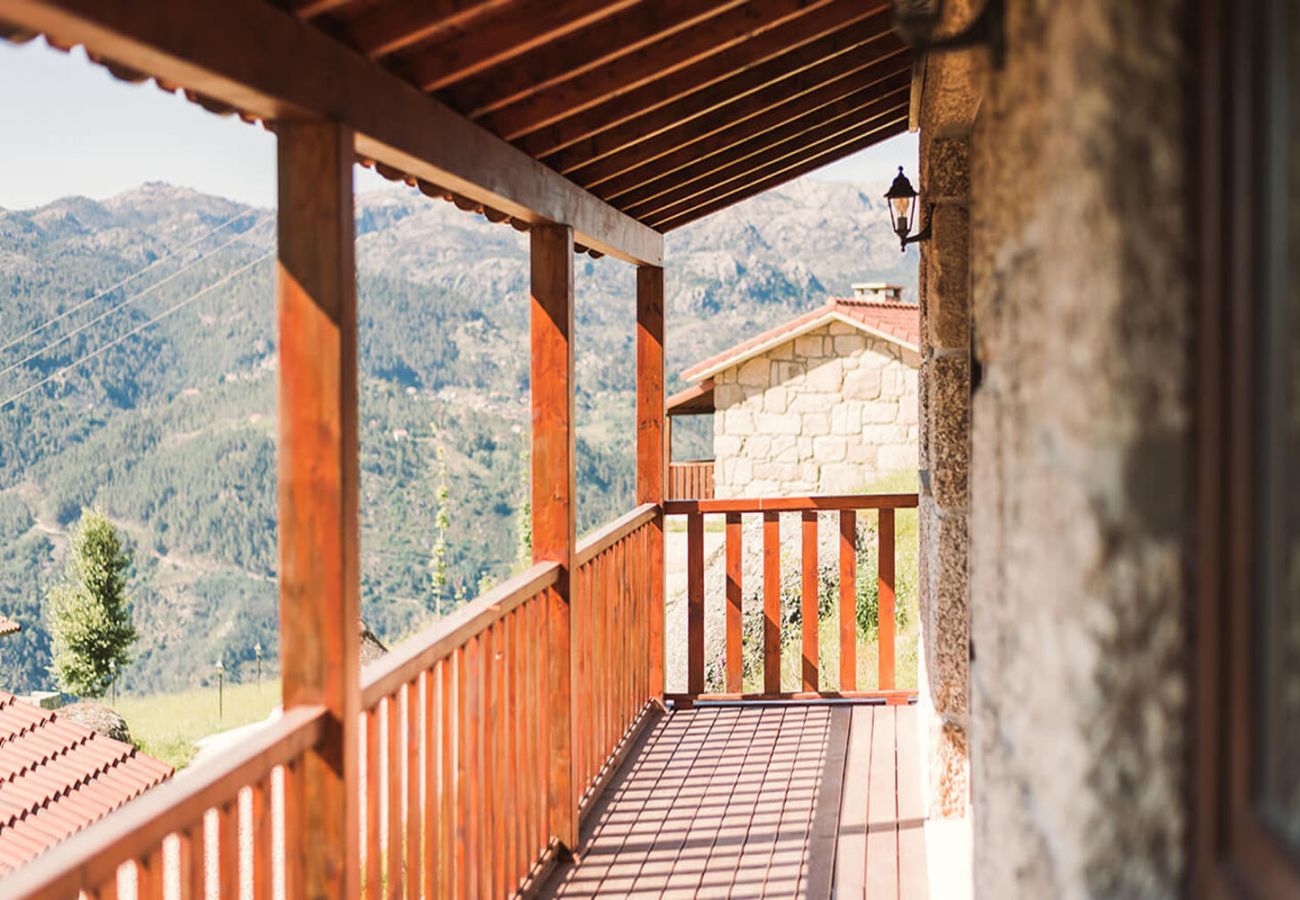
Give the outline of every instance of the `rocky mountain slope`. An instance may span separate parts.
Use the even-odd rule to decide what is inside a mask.
[[[48,641],[42,618],[42,593],[62,565],[64,531],[84,505],[99,505],[127,532],[136,550],[136,618],[143,636],[126,688],[175,689],[206,680],[219,655],[236,678],[258,641],[275,657],[275,350],[271,212],[163,184],[148,184],[103,202],[70,197],[33,210],[0,211],[0,571],[0,611],[23,621],[24,634],[0,640],[0,685],[20,691],[47,683]],[[390,643],[433,615],[428,564],[434,519],[434,445],[446,446],[452,504],[446,608],[514,565],[527,424],[527,236],[402,188],[357,197],[362,374],[363,600],[368,621]],[[897,253],[878,188],[803,180],[669,235],[667,243],[669,389],[686,365],[865,279],[913,283],[915,256]],[[580,528],[594,527],[631,503],[632,467],[627,440],[633,413],[634,272],[621,262],[581,257],[577,261]],[[701,450],[704,439],[682,428],[678,453]]]

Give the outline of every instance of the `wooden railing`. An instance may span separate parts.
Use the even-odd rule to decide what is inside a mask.
[[[917,494],[889,494],[750,499],[670,500],[663,505],[666,516],[685,516],[687,526],[687,693],[665,695],[681,703],[704,699],[784,699],[834,696],[879,698],[902,702],[915,694],[895,688],[895,509],[916,508]],[[857,689],[857,510],[878,510],[878,687],[874,690]],[[704,518],[711,514],[725,517],[725,661],[724,692],[705,692],[705,583]],[[819,654],[818,512],[837,514],[839,529],[839,678],[836,690],[823,690]],[[783,690],[781,680],[781,513],[801,515],[801,647],[800,690]],[[745,515],[762,515],[762,652],[763,688],[758,692],[743,690],[743,523]]]
[[[694,500],[714,498],[714,482],[715,460],[695,460],[670,463],[668,469],[668,485],[667,496],[672,499]]]
[[[505,896],[535,879],[553,853],[548,776],[550,725],[547,672],[547,615],[561,566],[544,562],[490,591],[370,665],[363,674],[363,881],[366,897],[416,897]]]
[[[586,808],[612,770],[620,749],[642,720],[653,695],[653,667],[662,660],[662,639],[654,634],[654,610],[651,574],[651,539],[659,524],[659,507],[649,503],[634,510],[578,544],[574,560],[576,574],[573,597],[574,784],[581,807]]]
[[[83,892],[91,898],[118,897],[118,884],[132,885],[135,898],[241,896],[241,885],[251,885],[253,898],[303,895],[302,856],[298,851],[302,760],[320,742],[327,716],[323,706],[293,707],[221,759],[198,765],[132,801],[99,822],[78,833],[4,879],[3,896],[66,900]],[[163,886],[175,884],[178,895]]]

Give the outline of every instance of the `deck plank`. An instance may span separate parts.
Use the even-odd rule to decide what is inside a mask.
[[[836,895],[844,897],[862,897],[865,892],[867,807],[874,711],[872,706],[858,705],[852,708],[848,748],[842,795],[835,867]]]
[[[868,791],[866,851],[866,895],[874,900],[898,897],[898,812],[896,753],[895,742],[896,706],[885,705],[873,708],[873,733]]]

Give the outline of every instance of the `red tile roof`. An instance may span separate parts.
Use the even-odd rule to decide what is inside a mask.
[[[100,735],[88,728],[0,691],[0,877],[172,775],[173,767],[137,751],[133,746]]]
[[[689,381],[699,380],[741,362],[760,351],[772,348],[834,320],[847,320],[860,325],[877,336],[914,350],[919,347],[920,337],[919,308],[917,304],[898,301],[867,300],[854,298],[830,298],[826,304],[775,327],[696,364],[683,372],[683,378]]]
[[[5,636],[16,633],[21,631],[21,624],[0,615],[0,636]]]

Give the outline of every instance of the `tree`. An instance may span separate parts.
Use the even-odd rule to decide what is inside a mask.
[[[520,463],[520,485],[522,497],[519,505],[516,509],[516,568],[523,569],[532,564],[532,523],[530,454],[526,443],[519,453]]]
[[[436,503],[435,524],[435,537],[431,552],[430,564],[432,592],[432,609],[440,618],[442,613],[442,602],[448,582],[447,543],[447,532],[450,524],[449,509],[449,494],[445,446],[439,441],[436,450],[435,477],[435,497]],[[434,425],[435,441],[437,438],[437,429]]]
[[[132,560],[117,530],[101,511],[83,509],[81,518],[71,533],[69,551],[63,580],[51,588],[48,595],[48,610],[52,643],[52,672],[62,690],[80,696],[101,697],[112,684],[115,674],[131,663],[130,648],[137,638],[126,589]]]

